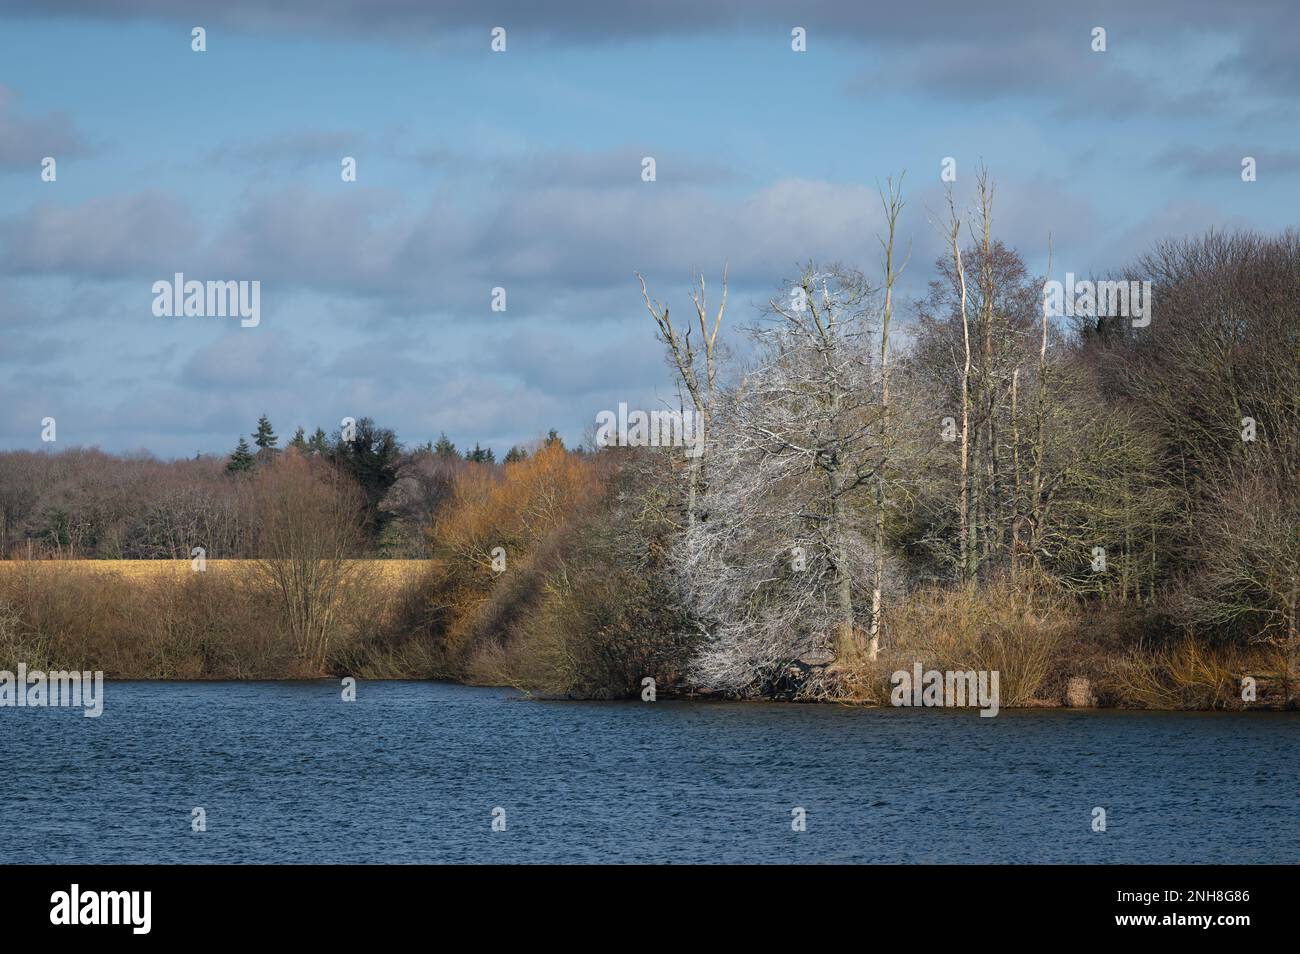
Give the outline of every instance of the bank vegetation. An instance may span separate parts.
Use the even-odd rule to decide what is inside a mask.
[[[111,678],[259,678],[332,675],[459,679],[565,698],[638,696],[648,676],[661,693],[885,703],[895,669],[999,670],[1003,707],[1065,703],[1174,708],[1295,706],[1300,675],[1300,234],[1221,233],[1161,243],[1114,278],[1152,282],[1151,321],[1094,312],[1065,321],[1047,312],[1041,277],[997,237],[996,187],[984,174],[969,210],[951,202],[936,218],[946,246],[919,301],[897,300],[897,279],[911,263],[897,231],[908,213],[897,183],[882,190],[881,259],[864,267],[811,261],[797,267],[764,312],[727,324],[725,288],[697,280],[682,311],[660,302],[643,282],[639,296],[681,390],[677,408],[703,427],[698,453],[660,446],[567,448],[555,433],[498,460],[481,448],[461,453],[445,439],[409,449],[368,418],[349,433],[297,435],[282,449],[267,420],[230,457],[168,462],[85,450],[0,453],[0,667],[103,668]]]

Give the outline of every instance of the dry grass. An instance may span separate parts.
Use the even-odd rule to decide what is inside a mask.
[[[850,697],[880,703],[888,699],[890,674],[896,670],[910,671],[917,660],[927,669],[999,671],[1003,707],[1028,707],[1057,694],[1057,685],[1067,673],[1063,650],[1077,622],[1077,611],[1064,596],[1026,580],[1016,583],[1007,580],[991,583],[986,591],[937,589],[916,591],[890,617],[880,658],[873,664],[865,661],[845,675]]]
[[[1190,636],[1166,646],[1136,648],[1114,660],[1110,666],[1110,679],[1122,704],[1157,709],[1198,709],[1288,708],[1296,703],[1296,654],[1294,648],[1283,642],[1256,643],[1243,647],[1228,645],[1207,645]],[[1243,700],[1243,681],[1248,676],[1256,682],[1256,699]]]
[[[74,669],[102,669],[111,678],[293,678],[376,670],[391,676],[427,677],[430,673],[419,639],[406,638],[415,628],[408,619],[426,587],[429,568],[427,561],[360,560],[342,595],[330,658],[322,666],[299,659],[277,598],[251,560],[209,560],[204,573],[191,571],[190,560],[82,560],[78,561],[0,561],[0,668],[11,668],[19,662]]]
[[[1208,648],[1189,637],[1171,647],[1145,651],[1133,651],[1114,662],[1113,678],[1125,698],[1140,707],[1156,709],[1207,709],[1240,708],[1240,674],[1245,668],[1239,654],[1230,648]]]
[[[115,574],[131,580],[150,581],[171,579],[193,572],[190,560],[122,560],[89,559],[85,560],[40,560],[26,561],[0,560],[0,574],[13,573],[22,570],[39,573],[102,574]],[[369,559],[348,562],[359,564],[367,577],[391,586],[401,586],[412,582],[431,569],[432,561],[407,559]],[[205,561],[207,574],[243,576],[259,562],[249,559],[215,559]]]

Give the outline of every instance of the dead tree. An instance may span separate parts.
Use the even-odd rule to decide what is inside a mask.
[[[692,341],[693,326],[688,322],[681,333],[672,325],[668,306],[651,299],[644,279],[639,272],[635,273],[640,282],[645,304],[656,325],[658,339],[666,346],[669,357],[678,372],[680,383],[690,400],[696,414],[700,437],[700,453],[690,459],[688,487],[688,526],[694,523],[705,476],[707,450],[718,364],[717,341],[727,302],[727,269],[724,265],[721,299],[715,315],[710,323],[707,306],[705,280],[702,272],[698,277],[698,291],[692,291],[691,299],[695,307],[700,337],[700,345]],[[703,354],[703,380],[698,365],[701,350]]]
[[[956,209],[951,185],[946,192],[949,211],[948,237],[958,284],[960,312],[964,349],[964,362],[961,378],[960,483],[958,506],[959,534],[958,551],[959,575],[964,584],[973,578],[972,559],[969,484],[969,442],[971,354],[969,324],[967,309],[967,290],[960,246],[961,218]]]
[[[874,569],[868,652],[869,659],[875,660],[878,654],[882,605],[882,590],[884,570],[886,486],[886,472],[889,443],[889,338],[892,313],[892,295],[895,282],[906,266],[906,261],[896,269],[894,258],[894,250],[898,217],[904,205],[902,198],[902,174],[896,187],[891,178],[887,183],[887,192],[881,193],[886,233],[881,239],[885,266],[883,307],[881,325],[880,377],[881,389],[879,416],[881,456],[876,478],[875,565]]]

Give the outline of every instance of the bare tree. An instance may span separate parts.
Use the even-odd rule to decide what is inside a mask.
[[[1045,292],[1041,308],[1041,334],[1039,354],[1034,446],[1032,450],[1031,508],[1030,518],[1031,534],[1029,548],[1035,567],[1039,562],[1043,525],[1043,468],[1045,451],[1044,430],[1047,413],[1048,385],[1048,364],[1047,359],[1049,316],[1050,307]],[[1052,238],[1048,234],[1047,278],[1051,279],[1053,260]]]
[[[995,187],[985,166],[977,172],[977,181],[980,313],[979,326],[982,348],[979,379],[981,386],[981,416],[983,423],[983,440],[979,453],[987,473],[987,482],[980,495],[980,508],[982,517],[981,547],[985,561],[991,559],[1001,547],[1001,475],[998,433],[998,384],[994,358],[994,297],[996,293],[991,235],[992,207]]]
[[[906,265],[906,260],[896,269],[894,253],[898,217],[904,205],[901,191],[903,175],[896,186],[892,179],[887,180],[887,192],[881,193],[886,233],[881,239],[884,262],[884,299],[881,320],[879,429],[880,433],[880,459],[876,476],[876,494],[875,563],[869,631],[868,658],[875,661],[879,651],[885,545],[886,475],[889,445],[889,412],[890,328],[893,304],[892,297],[894,284]]]
[[[1252,638],[1282,645],[1289,670],[1295,669],[1300,651],[1300,494],[1294,490],[1294,474],[1266,468],[1244,468],[1232,479],[1221,481],[1212,494],[1214,505],[1197,519],[1203,547],[1203,567],[1183,601],[1183,616],[1208,631],[1245,633]],[[1286,672],[1287,687],[1294,691],[1295,671]]]
[[[971,366],[970,332],[967,310],[967,289],[960,245],[961,218],[957,212],[951,186],[947,191],[949,214],[948,234],[953,260],[953,266],[959,288],[960,316],[964,350],[960,383],[961,399],[960,460],[960,482],[958,498],[959,538],[959,575],[963,582],[969,582],[973,578],[970,538],[969,469],[970,382]]]
[[[668,306],[651,299],[644,278],[637,271],[646,307],[656,325],[658,339],[666,346],[670,358],[679,375],[680,384],[692,403],[701,435],[700,453],[690,459],[688,490],[688,523],[693,524],[697,516],[699,496],[704,483],[709,434],[718,368],[718,334],[724,317],[728,287],[727,279],[728,269],[724,265],[721,300],[711,321],[708,312],[705,281],[702,273],[698,275],[698,291],[692,291],[692,301],[696,311],[700,340],[698,344],[692,341],[693,328],[689,321],[681,332],[672,324]],[[698,358],[702,349],[704,365],[702,379]]]
[[[258,471],[253,489],[258,525],[258,550],[257,573],[278,599],[301,658],[318,672],[326,669],[337,614],[347,586],[358,567],[354,559],[364,539],[362,524],[365,503],[358,488],[344,475],[327,463],[307,459],[289,450]]]
[[[739,691],[766,687],[789,664],[809,654],[828,654],[842,667],[859,657],[854,586],[873,575],[875,559],[863,515],[878,451],[869,340],[872,290],[860,273],[838,267],[820,270],[810,265],[788,289],[789,297],[771,302],[771,321],[751,330],[759,361],[736,388],[723,393],[715,420],[716,435],[705,499],[711,517],[687,530],[680,563],[683,579],[697,613],[711,629],[695,673],[704,685]]]

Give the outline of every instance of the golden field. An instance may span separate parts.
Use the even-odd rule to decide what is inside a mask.
[[[160,580],[194,571],[189,560],[132,560],[87,559],[83,560],[0,560],[0,573],[9,573],[22,569],[43,573],[112,574],[140,581]],[[366,559],[353,561],[367,574],[389,585],[400,585],[411,582],[432,568],[434,561],[407,559]],[[212,559],[206,561],[205,572],[217,574],[250,570],[259,561],[248,559]]]
[[[0,561],[0,671],[25,662],[30,668],[103,670],[109,679],[251,679],[312,678],[339,672],[371,678],[432,678],[438,672],[422,634],[427,620],[426,579],[434,564],[429,560],[356,559],[341,578],[330,572],[325,580],[270,579],[255,560],[208,560],[202,573],[192,569],[191,560],[85,560]]]

